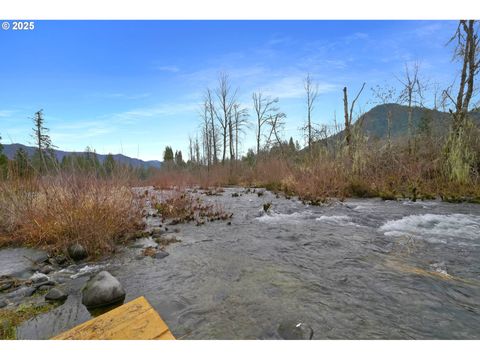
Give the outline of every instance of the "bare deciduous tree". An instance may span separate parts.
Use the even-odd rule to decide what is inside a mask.
[[[234,120],[233,124],[234,128],[235,146],[235,160],[237,160],[239,156],[239,152],[240,134],[245,134],[245,128],[249,126],[248,119],[248,108],[241,108],[238,103],[233,106],[233,116]]]
[[[419,63],[415,62],[412,66],[405,64],[405,73],[403,79],[397,78],[397,79],[403,86],[402,92],[400,94],[399,99],[401,103],[406,103],[408,107],[407,133],[408,141],[408,146],[409,152],[413,152],[413,143],[412,141],[414,136],[413,121],[413,105],[423,106],[423,92],[426,86],[421,81],[419,75]]]
[[[475,78],[478,74],[480,65],[479,54],[478,21],[472,20],[460,20],[456,31],[449,42],[457,41],[454,53],[454,58],[459,58],[462,64],[458,89],[459,90],[455,101],[450,93],[452,87],[444,91],[444,95],[455,105],[455,111],[449,109],[453,119],[452,126],[445,146],[446,160],[445,164],[450,179],[463,183],[467,183],[471,178],[471,171],[476,169],[477,155],[475,149],[478,145],[474,130],[474,126],[468,115],[471,110],[471,104],[475,91]]]
[[[270,129],[269,134],[266,139],[266,143],[268,147],[275,145],[279,146],[283,156],[285,154],[283,142],[280,136],[280,132],[283,131],[285,124],[286,114],[282,112],[278,112],[274,114],[271,114],[267,120],[267,123]],[[272,138],[273,135],[274,141]]]
[[[212,161],[211,150],[212,150],[211,143],[211,132],[210,128],[209,105],[206,99],[203,104],[201,109],[200,116],[202,120],[201,126],[202,142],[202,149],[204,162],[206,163],[208,169],[209,169]]]
[[[314,108],[314,104],[317,98],[318,94],[318,84],[314,83],[312,78],[309,73],[304,80],[304,88],[306,93],[307,111],[307,121],[303,129],[306,133],[307,141],[310,153],[312,152],[312,147],[314,140],[314,132],[312,121],[312,115]]]
[[[276,106],[279,100],[276,98],[265,97],[261,92],[257,93],[255,91],[252,95],[253,103],[256,116],[256,134],[257,150],[257,154],[259,154],[261,146],[261,139],[263,127],[270,118],[271,114],[275,113],[279,110]]]
[[[454,51],[454,58],[459,58],[462,62],[462,67],[460,75],[460,81],[456,100],[450,95],[451,88],[444,91],[444,96],[450,99],[455,107],[455,111],[449,109],[453,116],[453,128],[457,133],[470,109],[470,103],[475,90],[474,85],[474,80],[479,71],[480,67],[479,53],[480,51],[478,33],[478,26],[479,22],[474,20],[460,20],[456,31],[449,42],[457,41],[456,47]]]
[[[218,144],[217,129],[215,121],[216,117],[216,112],[215,103],[210,89],[207,88],[204,101],[208,109],[208,113],[210,122],[209,128],[211,141],[210,142],[212,159],[212,163],[216,164],[218,161]]]
[[[223,149],[222,162],[224,162],[226,157],[227,147],[227,140],[232,128],[231,124],[232,118],[231,120],[232,109],[235,102],[236,91],[232,91],[228,76],[226,73],[220,73],[218,81],[218,87],[216,91],[216,95],[218,99],[219,103],[219,109],[215,113],[220,125],[222,130],[223,140]],[[233,144],[230,140],[231,158],[232,156],[232,148]]]

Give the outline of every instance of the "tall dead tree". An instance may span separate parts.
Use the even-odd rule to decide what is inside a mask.
[[[236,103],[233,107],[233,116],[234,120],[233,124],[234,128],[235,146],[235,160],[237,160],[239,156],[239,152],[240,134],[245,134],[245,129],[248,125],[248,109],[240,107],[240,104]]]
[[[217,119],[216,112],[215,103],[210,89],[207,89],[204,100],[208,111],[208,115],[210,124],[209,126],[210,136],[211,141],[210,142],[212,159],[212,163],[215,164],[218,162],[218,142],[217,129],[215,121],[216,117]]]
[[[195,162],[198,164],[200,164],[201,160],[200,153],[200,147],[199,142],[198,135],[197,133],[195,140],[194,146],[195,158]]]
[[[235,103],[236,91],[232,91],[228,76],[226,73],[220,73],[218,81],[218,87],[216,91],[216,95],[219,102],[218,107],[220,108],[216,112],[217,118],[222,130],[223,140],[223,149],[222,162],[225,162],[226,155],[227,149],[227,141],[229,137],[229,131],[231,128],[231,115],[233,104]],[[231,155],[232,158],[232,152]]]
[[[273,99],[267,96],[265,96],[260,92],[254,92],[252,95],[253,104],[256,117],[256,130],[257,156],[260,152],[261,144],[261,140],[263,128],[266,123],[270,118],[272,114],[278,112],[276,105],[280,99],[276,98]]]
[[[232,163],[235,158],[234,138],[234,115],[232,110],[229,115],[228,122],[228,129],[229,145],[230,159]]]
[[[361,88],[352,102],[349,109],[348,94],[347,86],[343,88],[344,115],[345,117],[345,138],[349,153],[350,153],[351,149],[352,138],[352,128],[353,112],[355,104],[362,92],[366,84],[365,81]]]
[[[407,104],[408,110],[407,128],[408,148],[410,153],[412,153],[414,148],[413,143],[414,132],[413,121],[413,105],[422,105],[424,85],[421,82],[419,76],[419,65],[417,61],[411,66],[405,63],[405,73],[403,79],[397,78],[399,82],[404,86],[399,98],[400,102]]]
[[[451,101],[455,107],[455,110],[449,109],[453,116],[453,128],[454,132],[458,132],[470,110],[470,103],[475,90],[474,85],[475,78],[479,71],[480,65],[479,54],[480,50],[478,32],[479,21],[471,20],[460,20],[457,28],[449,43],[456,41],[456,46],[454,52],[454,58],[460,59],[462,64],[458,93],[455,101],[452,97],[449,88],[443,92]]]
[[[444,91],[444,95],[449,99],[455,107],[455,110],[449,110],[452,115],[452,126],[445,146],[446,160],[446,168],[448,176],[452,180],[463,183],[468,183],[471,178],[471,172],[477,162],[478,155],[475,149],[478,145],[478,140],[475,135],[473,122],[469,118],[469,112],[478,106],[471,106],[472,98],[475,93],[475,79],[478,74],[480,66],[480,56],[478,32],[479,30],[479,22],[474,20],[460,20],[456,31],[449,42],[457,41],[454,53],[454,58],[459,58],[462,64],[458,89],[458,93],[455,100],[450,93],[451,88]]]
[[[201,126],[202,136],[202,145],[203,159],[209,170],[212,161],[211,150],[211,133],[210,128],[209,107],[208,102],[204,101],[201,111],[200,115],[202,120]]]
[[[194,160],[194,148],[193,141],[190,135],[189,137],[189,159],[193,164]]]
[[[306,94],[307,112],[307,121],[303,129],[306,133],[308,146],[311,154],[314,140],[314,131],[312,121],[312,115],[314,108],[314,104],[317,98],[318,94],[318,84],[314,84],[310,74],[308,74],[304,81],[304,86]]]
[[[267,121],[269,128],[269,134],[266,139],[266,143],[268,147],[277,145],[280,149],[283,157],[285,157],[285,152],[282,140],[280,136],[280,132],[284,129],[285,124],[286,114],[282,112],[277,112],[270,115]],[[272,136],[274,139],[273,141]]]

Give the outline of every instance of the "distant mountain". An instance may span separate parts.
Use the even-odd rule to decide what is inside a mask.
[[[392,113],[391,134],[392,138],[396,138],[408,135],[408,107],[403,105],[395,104],[382,104],[374,107],[364,114],[362,124],[363,132],[371,139],[379,138],[383,139],[387,138],[387,114],[390,109]],[[429,118],[431,126],[432,134],[438,135],[442,135],[448,132],[452,117],[450,113],[418,107],[413,107],[412,118],[414,131],[418,133],[418,128],[422,118]],[[480,125],[480,112],[472,112],[471,117],[477,125]],[[341,136],[343,139],[343,130],[338,134],[333,137]],[[359,120],[353,126],[359,126]]]
[[[141,167],[148,168],[146,167],[161,168],[162,162],[157,160],[145,161],[135,158],[131,158],[121,154],[114,154],[113,157],[115,161],[122,164],[131,165],[134,167]],[[15,154],[19,148],[23,148],[27,153],[30,157],[34,154],[36,149],[35,147],[27,146],[20,144],[3,144],[4,148],[3,151],[6,156],[10,159],[14,158]],[[60,161],[67,155],[78,155],[80,156],[85,154],[85,152],[70,152],[59,150],[54,150],[56,158]],[[102,164],[107,156],[107,155],[97,154],[97,157]]]

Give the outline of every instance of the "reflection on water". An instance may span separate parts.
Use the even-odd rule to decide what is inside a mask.
[[[231,224],[216,222],[200,226],[192,224],[173,226],[179,229],[177,236],[182,242],[169,245],[170,256],[163,259],[139,258],[139,248],[128,248],[101,265],[119,279],[127,293],[126,301],[144,295],[165,320],[176,337],[188,339],[279,339],[279,326],[287,321],[305,324],[314,329],[313,339],[463,339],[480,338],[480,205],[449,204],[432,201],[418,203],[374,200],[353,200],[322,207],[307,206],[294,199],[277,198],[267,191],[261,198],[254,193],[244,194],[241,189],[227,189],[222,196],[205,197],[205,201],[220,202],[227,211],[235,212]],[[70,276],[67,284],[71,295],[64,305],[21,326],[19,336],[25,338],[48,338],[86,320],[91,316],[81,303],[81,288],[89,276]],[[262,211],[265,202],[273,203],[268,213]],[[240,197],[231,197],[232,192],[242,193]],[[148,220],[153,225],[158,219],[153,218]]]

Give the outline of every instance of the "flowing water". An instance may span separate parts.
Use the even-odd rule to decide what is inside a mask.
[[[127,293],[126,302],[143,294],[161,315],[177,338],[192,339],[279,339],[277,328],[282,321],[304,322],[314,330],[314,339],[480,339],[480,206],[471,204],[451,204],[434,201],[421,202],[368,200],[349,200],[326,206],[308,206],[295,199],[277,198],[273,193],[244,193],[244,189],[226,189],[222,195],[205,197],[205,201],[216,202],[234,214],[229,226],[226,221],[210,222],[202,226],[191,224],[176,225],[177,237],[183,241],[167,246],[170,256],[163,259],[139,258],[139,248],[128,248],[111,258],[96,264],[82,265],[58,275],[64,276],[70,296],[65,303],[51,312],[24,323],[17,331],[20,338],[48,338],[92,317],[81,303],[81,288],[90,273],[104,267],[120,280]],[[263,211],[263,203],[273,203],[268,213]],[[159,218],[149,218],[150,225],[155,225]],[[241,193],[240,197],[231,197],[234,192]]]

